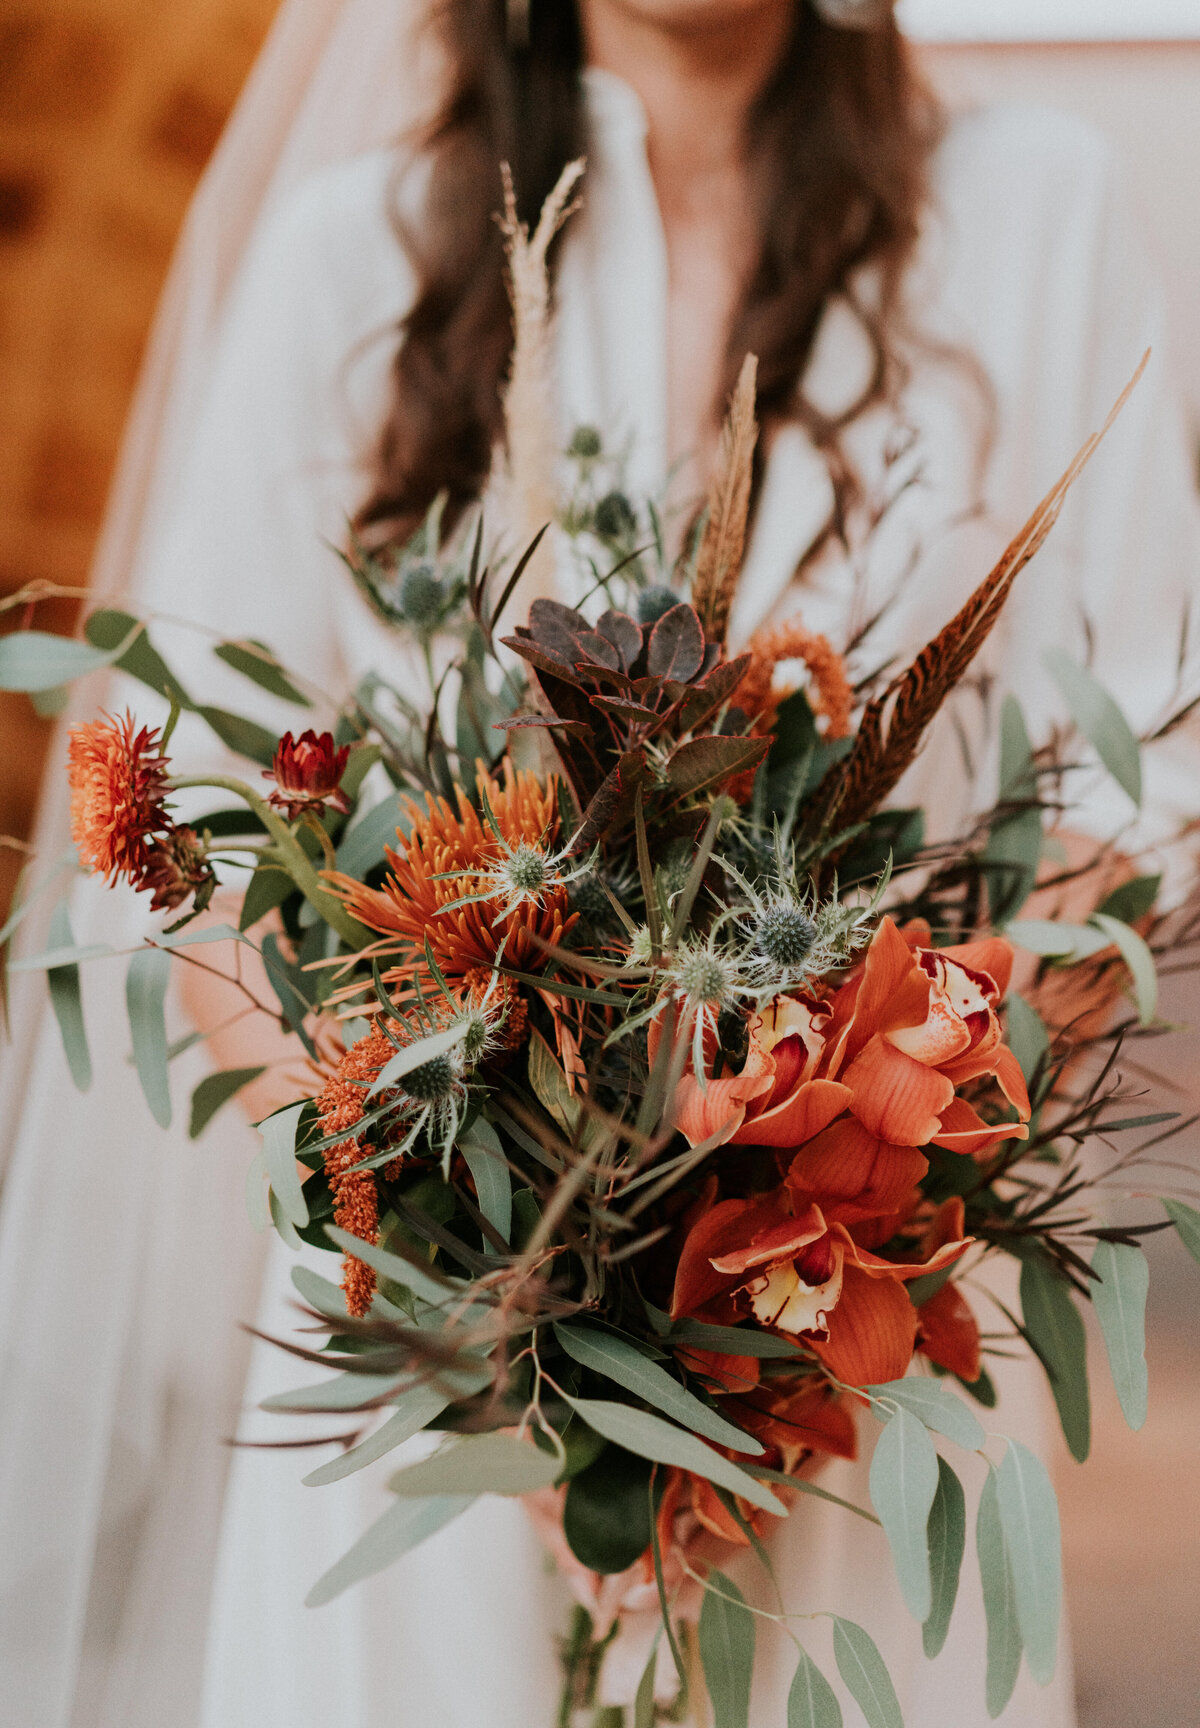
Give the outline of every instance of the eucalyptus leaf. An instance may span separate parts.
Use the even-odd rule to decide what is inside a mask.
[[[286,870],[270,865],[261,865],[255,870],[248,883],[239,914],[239,929],[244,932],[248,930],[269,912],[276,909],[296,891],[294,882]]]
[[[458,1148],[462,1153],[474,1182],[480,1211],[505,1242],[509,1242],[512,1225],[512,1177],[496,1129],[480,1117],[458,1140]]]
[[[543,1106],[560,1127],[568,1134],[573,1133],[578,1119],[580,1106],[578,1098],[570,1092],[566,1075],[541,1036],[536,1034],[530,1039],[528,1059],[528,1074],[531,1087]]]
[[[266,769],[272,766],[278,741],[274,733],[243,716],[213,706],[201,705],[196,710],[223,744],[234,753],[255,762]]]
[[[1029,1255],[1021,1262],[1020,1295],[1024,1323],[1030,1339],[1046,1371],[1069,1449],[1078,1462],[1086,1461],[1090,1448],[1090,1399],[1087,1368],[1086,1332],[1068,1284],[1040,1251]]]
[[[723,1326],[683,1318],[672,1324],[665,1342],[719,1354],[775,1359],[796,1358],[801,1352],[793,1341],[750,1328]]]
[[[1016,920],[1008,922],[1003,933],[1019,946],[1041,957],[1059,959],[1067,963],[1075,963],[1088,958],[1110,945],[1112,939],[1097,928],[1046,920]]]
[[[1154,908],[1162,881],[1161,873],[1135,877],[1121,884],[1110,893],[1097,909],[1101,913],[1130,924],[1149,913]]]
[[[843,1728],[843,1715],[836,1696],[821,1671],[804,1650],[800,1647],[798,1665],[789,1691],[787,1728]]]
[[[12,632],[0,638],[0,691],[35,693],[53,690],[89,673],[111,665],[118,656],[116,651],[103,651],[68,637],[41,631],[30,630]]]
[[[1104,1339],[1116,1392],[1128,1425],[1136,1432],[1144,1426],[1148,1408],[1148,1375],[1145,1357],[1145,1317],[1149,1280],[1149,1264],[1142,1250],[1131,1245],[1100,1240],[1091,1264],[1100,1281],[1091,1285],[1092,1300]]]
[[[1039,1685],[1048,1685],[1055,1671],[1062,1592],[1061,1541],[1057,1500],[1049,1477],[1039,1458],[1019,1443],[1010,1439],[996,1477],[1000,1517],[1012,1566],[1018,1618],[1030,1672]]]
[[[385,862],[385,846],[394,846],[405,822],[405,818],[399,793],[392,793],[358,817],[344,835],[336,855],[337,869],[361,881],[368,871]]]
[[[1140,1021],[1144,1026],[1152,1023],[1157,1012],[1158,983],[1154,955],[1141,935],[1129,925],[1102,912],[1092,913],[1090,922],[1116,945],[1131,974]]]
[[[706,1439],[745,1455],[760,1456],[764,1449],[758,1441],[727,1421],[682,1386],[669,1372],[647,1356],[632,1342],[601,1329],[581,1324],[555,1323],[553,1329],[557,1341],[572,1359],[596,1373],[601,1374]]]
[[[76,1088],[83,1093],[90,1089],[93,1074],[84,1018],[79,968],[77,964],[47,969],[47,981],[53,1010],[58,1024],[68,1066]],[[52,947],[69,948],[75,944],[66,903],[62,902],[54,909],[48,933]]]
[[[723,1572],[713,1567],[709,1573],[710,1589],[705,1592],[699,1622],[699,1650],[713,1714],[713,1728],[748,1728],[755,1645],[755,1621],[739,1589]]]
[[[126,999],[135,1063],[142,1089],[152,1114],[162,1128],[169,1127],[172,1116],[168,1068],[168,1050],[165,1019],[165,999],[170,967],[169,955],[158,948],[146,947],[134,952],[126,976]]]
[[[870,1728],[903,1728],[903,1717],[893,1684],[883,1659],[870,1635],[858,1624],[835,1616],[833,1638],[835,1658],[842,1679],[862,1711]]]
[[[886,1423],[875,1446],[870,1468],[870,1497],[887,1536],[902,1594],[913,1617],[923,1624],[932,1611],[932,1593],[927,1527],[939,1480],[937,1454],[925,1425],[902,1406]]]
[[[331,1225],[326,1227],[326,1235],[346,1253],[362,1260],[378,1273],[409,1290],[422,1300],[435,1306],[461,1302],[466,1286],[460,1281],[446,1280],[431,1267],[425,1268]],[[483,1303],[475,1302],[466,1318],[483,1310]]]
[[[986,1703],[989,1717],[995,1719],[1005,1710],[1016,1684],[1023,1649],[1011,1563],[1000,1516],[995,1470],[990,1468],[979,1501],[976,1525],[976,1543],[987,1629]]]
[[[658,1638],[655,1639],[640,1680],[634,1702],[633,1728],[654,1728],[655,1720],[655,1700],[654,1696],[657,1666]]]
[[[136,679],[178,707],[189,710],[195,707],[191,698],[152,645],[145,629],[138,630],[139,620],[132,614],[113,608],[102,608],[88,616],[83,633],[94,648],[118,651],[115,664],[119,670]],[[131,644],[120,651],[121,645],[127,641]]]
[[[403,1370],[382,1374],[363,1372],[341,1372],[316,1383],[270,1395],[262,1400],[259,1407],[264,1410],[297,1413],[337,1412],[357,1410],[396,1391],[401,1385]]]
[[[306,1606],[317,1607],[332,1600],[350,1586],[386,1568],[467,1510],[475,1498],[468,1494],[423,1500],[399,1500],[382,1515],[311,1589],[306,1599]]]
[[[1032,1086],[1035,1078],[1040,1072],[1044,1079],[1050,1058],[1050,1039],[1046,1026],[1038,1013],[1019,992],[1010,989],[1005,999],[1007,1042],[1018,1062],[1027,1086]]]
[[[986,1442],[984,1431],[976,1416],[947,1386],[934,1379],[915,1376],[863,1388],[868,1396],[893,1402],[917,1417],[925,1426],[968,1450],[980,1450]]]
[[[531,1442],[504,1432],[465,1435],[448,1443],[428,1457],[390,1476],[387,1487],[395,1494],[409,1498],[424,1498],[432,1495],[455,1494],[478,1495],[490,1493],[516,1497],[551,1485],[559,1473],[560,1461],[556,1454],[543,1452]]]
[[[188,1136],[194,1140],[201,1135],[216,1113],[240,1091],[265,1072],[265,1066],[258,1066],[225,1070],[210,1074],[200,1081],[192,1093]]]
[[[301,1101],[273,1114],[260,1124],[264,1147],[264,1159],[272,1191],[277,1196],[285,1216],[294,1227],[303,1228],[309,1223],[309,1214],[295,1158],[296,1133],[305,1104]]]
[[[13,973],[40,971],[49,971],[67,966],[77,966],[92,959],[109,956],[117,952],[110,945],[101,943],[78,945],[73,942],[66,944],[57,944],[36,955],[10,962],[8,970]]]
[[[271,694],[291,703],[307,708],[312,706],[311,702],[287,677],[280,662],[270,649],[260,642],[248,639],[244,641],[230,641],[222,643],[213,650],[215,656],[240,674]]]
[[[756,1480],[695,1436],[658,1417],[622,1404],[603,1400],[581,1399],[568,1396],[567,1401],[587,1424],[607,1440],[653,1462],[676,1466],[711,1480],[759,1508],[779,1516],[786,1516],[786,1507]]]
[[[944,1646],[954,1608],[965,1547],[966,1514],[965,1495],[960,1481],[946,1459],[938,1456],[939,1483],[930,1514],[927,1533],[932,1587],[932,1609],[923,1626],[923,1646],[927,1658],[934,1659]]]
[[[1185,1203],[1173,1199],[1163,1198],[1161,1202],[1177,1233],[1181,1242],[1194,1259],[1200,1264],[1200,1212]]]
[[[1139,808],[1142,800],[1142,776],[1138,741],[1117,703],[1093,675],[1077,663],[1063,649],[1054,648],[1044,651],[1043,660],[1066,700],[1076,726],[1093,746],[1105,767]]]

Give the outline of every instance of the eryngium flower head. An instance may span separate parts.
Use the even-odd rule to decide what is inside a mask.
[[[349,755],[349,746],[336,747],[331,733],[316,734],[310,728],[297,739],[292,733],[285,734],[277,746],[272,769],[264,771],[264,778],[276,781],[277,790],[270,795],[269,803],[286,812],[291,821],[309,809],[319,816],[327,806],[348,815],[351,803],[339,786]]]
[[[680,596],[667,586],[660,584],[655,584],[642,589],[637,596],[637,614],[638,622],[644,625],[651,625],[680,602]]]
[[[790,971],[801,967],[811,954],[818,937],[818,926],[802,907],[793,903],[775,902],[764,905],[753,924],[752,942],[756,953],[762,959],[781,970]]]
[[[149,863],[152,836],[172,828],[165,801],[168,785],[168,762],[158,748],[159,733],[148,728],[137,729],[133,715],[128,711],[121,720],[106,714],[102,720],[71,727],[69,736],[68,777],[71,793],[71,830],[81,865],[111,880],[124,875],[139,888]]]
[[[442,621],[447,599],[446,592],[433,567],[422,562],[404,571],[400,581],[400,603],[405,619],[419,632],[428,634],[435,630]]]

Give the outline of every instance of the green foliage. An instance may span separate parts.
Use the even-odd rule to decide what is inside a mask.
[[[1149,1280],[1149,1265],[1142,1249],[1126,1244],[1101,1240],[1092,1259],[1092,1269],[1099,1281],[1091,1285],[1092,1300],[1102,1332],[1114,1383],[1128,1425],[1135,1431],[1143,1427],[1148,1411],[1148,1376],[1145,1358],[1145,1314]]]
[[[987,1629],[986,1701],[989,1717],[995,1719],[1004,1711],[1015,1687],[1023,1649],[1012,1569],[1000,1514],[995,1470],[991,1466],[981,1494],[976,1521],[976,1543]]]
[[[610,1401],[568,1397],[567,1401],[591,1428],[609,1441],[651,1461],[691,1471],[719,1485],[761,1509],[783,1517],[787,1508],[754,1478],[693,1435],[652,1414]]]
[[[934,1659],[944,1646],[956,1598],[965,1546],[966,1514],[964,1490],[957,1476],[945,1458],[938,1456],[938,1486],[930,1512],[927,1531],[932,1589],[931,1610],[923,1625],[923,1646],[927,1658]]]
[[[106,653],[67,637],[40,631],[27,630],[13,632],[0,638],[0,690],[32,694],[53,691],[84,675],[111,665],[117,657],[116,652]]]
[[[911,1376],[903,1379],[864,1388],[869,1396],[897,1404],[917,1418],[928,1428],[969,1450],[981,1449],[985,1442],[984,1430],[972,1411],[943,1384],[934,1379]],[[881,1420],[887,1419],[882,1411],[874,1410]]]
[[[1050,1059],[1050,1039],[1045,1025],[1040,1016],[1018,991],[1010,990],[1005,999],[1007,1041],[1015,1056],[1028,1086],[1032,1088],[1038,1075],[1045,1083]]]
[[[787,1728],[843,1728],[843,1715],[837,1698],[827,1680],[802,1647],[798,1649],[798,1665],[789,1691]]]
[[[511,1236],[513,1201],[511,1173],[497,1133],[491,1124],[479,1117],[458,1139],[458,1146],[463,1155],[475,1185],[480,1211],[506,1243]]]
[[[564,1503],[564,1533],[574,1556],[589,1569],[605,1575],[621,1573],[634,1564],[650,1544],[652,1538],[649,1492],[652,1464],[616,1445],[606,1445],[594,1462],[570,1479]]]
[[[559,1471],[558,1457],[546,1454],[531,1442],[510,1434],[494,1432],[464,1435],[448,1442],[432,1455],[390,1476],[387,1487],[397,1495],[417,1499],[446,1494],[519,1496],[551,1485]]]
[[[472,1495],[454,1495],[422,1500],[401,1499],[388,1509],[316,1583],[306,1596],[306,1606],[318,1607],[332,1600],[352,1585],[385,1569],[464,1512],[475,1501]]]
[[[1100,913],[1130,925],[1151,912],[1157,899],[1162,880],[1161,874],[1135,877],[1121,884],[1110,893],[1096,910]]]
[[[216,657],[234,670],[272,695],[291,703],[307,708],[313,705],[287,676],[280,661],[266,645],[251,638],[244,641],[226,641],[213,650]]]
[[[1021,1264],[1020,1291],[1023,1320],[1030,1340],[1047,1373],[1065,1438],[1074,1458],[1083,1463],[1090,1451],[1090,1398],[1088,1384],[1085,1329],[1066,1280],[1040,1250],[1025,1255]]]
[[[1018,1621],[1030,1671],[1038,1685],[1047,1685],[1054,1675],[1062,1594],[1060,1525],[1056,1497],[1045,1467],[1029,1449],[1010,1439],[995,1479],[1000,1519],[1011,1563]]]
[[[295,1228],[308,1225],[309,1215],[297,1169],[295,1150],[297,1130],[305,1105],[301,1101],[276,1112],[261,1124],[265,1165],[272,1192],[276,1195],[286,1218]]]
[[[834,1654],[841,1677],[865,1716],[869,1728],[904,1728],[902,1713],[888,1670],[874,1642],[861,1626],[840,1617],[834,1617]]]
[[[191,709],[194,705],[190,696],[152,645],[147,630],[137,628],[140,622],[134,615],[112,608],[103,608],[89,615],[85,625],[85,634],[89,643],[107,652],[119,651],[122,643],[132,638],[128,647],[118,653],[115,663],[119,670],[141,682],[180,709]]]
[[[1042,660],[1063,693],[1076,726],[1093,746],[1104,765],[1136,805],[1140,806],[1142,794],[1140,751],[1137,740],[1116,702],[1092,674],[1079,665],[1062,649],[1049,649],[1044,652]]]
[[[1182,1202],[1172,1199],[1163,1199],[1161,1203],[1174,1226],[1181,1242],[1194,1259],[1200,1264],[1200,1211]]]
[[[262,1065],[213,1072],[201,1080],[192,1092],[188,1137],[195,1140],[202,1134],[216,1113],[242,1089],[260,1076],[265,1070]]]
[[[553,1329],[557,1341],[573,1360],[635,1395],[702,1437],[743,1454],[761,1455],[764,1449],[759,1442],[723,1418],[684,1387],[637,1344],[614,1333],[581,1323],[555,1323]]]
[[[933,1607],[927,1528],[939,1481],[937,1454],[924,1424],[902,1406],[886,1423],[875,1446],[870,1469],[871,1498],[889,1541],[901,1591],[909,1610],[920,1623],[927,1620]]]
[[[93,1072],[84,1019],[79,968],[77,963],[47,968],[47,981],[53,1010],[58,1024],[66,1058],[73,1082],[80,1092],[90,1090]],[[75,946],[67,906],[64,901],[55,908],[48,933],[51,947],[68,950]]]
[[[704,1595],[699,1624],[699,1645],[702,1665],[713,1713],[713,1728],[748,1728],[755,1643],[755,1621],[736,1585],[722,1572],[714,1568],[709,1573],[709,1588]]]
[[[137,951],[131,958],[126,979],[126,1001],[136,1069],[146,1101],[156,1121],[165,1129],[171,1124],[171,1108],[165,1016],[165,1000],[170,968],[169,954],[157,948],[147,947]]]

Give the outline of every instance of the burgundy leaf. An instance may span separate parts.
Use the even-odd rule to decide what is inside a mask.
[[[717,710],[728,700],[742,680],[750,663],[751,656],[746,654],[717,666],[704,677],[702,682],[692,687],[682,706],[679,717],[680,731],[691,731]]]
[[[587,851],[602,837],[619,817],[631,810],[636,789],[644,776],[646,766],[644,752],[632,751],[624,754],[602,783],[585,810],[581,823],[570,843],[570,851],[577,855]]]
[[[583,630],[577,638],[577,646],[573,664],[579,665],[581,658],[592,664],[597,664],[613,671],[620,671],[622,667],[621,656],[616,646],[597,631]]]
[[[492,729],[509,731],[534,728],[559,729],[571,737],[582,738],[590,738],[594,729],[585,722],[578,720],[565,720],[554,716],[524,715],[493,722]]]
[[[771,740],[767,738],[736,738],[711,736],[692,740],[681,745],[669,759],[666,769],[667,780],[674,792],[680,796],[693,794],[757,764],[767,753]]]
[[[621,669],[628,672],[637,659],[642,647],[642,632],[640,626],[626,613],[610,609],[598,619],[595,630],[610,642],[616,649],[620,658]]]
[[[584,680],[574,669],[572,665],[564,663],[545,651],[531,639],[515,636],[502,638],[503,645],[509,647],[536,668],[566,682],[582,687]]]
[[[614,716],[635,722],[654,721],[659,718],[655,710],[622,698],[599,695],[591,698],[592,706]]]
[[[588,631],[588,626],[576,610],[552,599],[536,598],[530,607],[529,624],[531,634],[543,651],[566,664],[572,664],[580,657],[577,646],[580,635]]]
[[[700,670],[704,662],[706,645],[699,619],[694,610],[685,603],[680,603],[663,614],[654,626],[649,641],[647,662],[649,674],[662,678],[669,678],[684,683],[690,682]]]

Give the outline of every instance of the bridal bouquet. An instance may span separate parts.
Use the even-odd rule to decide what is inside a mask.
[[[1061,1575],[1056,1501],[1043,1463],[980,1420],[997,1402],[988,1358],[1029,1349],[1044,1364],[1072,1451],[1087,1454],[1088,1403],[1082,1305],[1094,1304],[1125,1415],[1136,1428],[1146,1415],[1144,1232],[1171,1223],[1200,1258],[1200,1213],[1172,1197],[1141,1224],[1108,1226],[1091,1199],[1082,1148],[1160,1126],[1133,1107],[1115,1068],[1121,1043],[1154,1025],[1158,878],[1126,874],[1079,924],[1020,915],[1036,882],[1069,880],[1043,830],[1078,738],[1034,750],[1015,702],[1005,707],[999,801],[957,844],[925,847],[921,812],[888,803],[933,718],[980,648],[1091,444],[956,615],[904,672],[861,689],[832,645],[793,620],[729,653],[725,629],[740,566],[753,442],[753,367],[734,401],[711,501],[679,560],[668,565],[653,512],[610,483],[599,436],[584,427],[568,452],[578,480],[561,528],[594,570],[596,596],[580,610],[540,597],[501,641],[496,628],[540,548],[485,569],[481,528],[442,543],[438,509],[415,540],[387,555],[354,548],[348,558],[364,594],[430,671],[424,703],[372,676],[347,700],[332,729],[276,737],[245,717],[195,704],[131,614],[93,613],[84,645],[25,631],[4,642],[6,682],[45,690],[99,664],[116,665],[173,703],[162,733],[126,714],[72,728],[69,769],[79,864],[144,891],[173,920],[131,955],[127,985],[134,1063],[154,1115],[171,1115],[164,995],[171,963],[218,939],[254,948],[310,1069],[307,1093],[266,1118],[248,1191],[251,1213],[302,1254],[291,1273],[315,1346],[282,1345],[327,1374],[272,1405],[345,1417],[351,1428],[308,1482],[335,1482],[421,1435],[439,1437],[393,1471],[390,1508],[309,1592],[317,1605],[375,1573],[489,1494],[522,1496],[580,1599],[564,1652],[563,1723],[627,1719],[595,1704],[604,1649],[631,1611],[658,1610],[629,1725],[682,1720],[705,1689],[717,1728],[746,1728],[758,1622],[776,1621],[797,1644],[788,1728],[830,1728],[843,1718],[787,1602],[739,1586],[725,1568],[745,1551],[770,1574],[770,1533],[801,1495],[823,1496],[821,1464],[871,1447],[870,1507],[837,1504],[884,1527],[901,1592],[934,1658],[946,1637],[966,1548],[967,1501],[953,1462],[959,1448],[987,1460],[974,1534],[989,1625],[986,1700],[1000,1714],[1023,1662],[1042,1684],[1055,1670]],[[75,946],[63,905],[46,952],[16,964],[45,970],[76,1082],[90,1077],[78,968],[101,950]],[[868,1629],[834,1616],[835,1663],[872,1728],[900,1724],[897,1696]],[[1136,768],[1138,744],[1085,670],[1062,677],[1082,734],[1119,776]],[[173,772],[168,735],[186,707],[252,765],[243,774]],[[224,662],[283,701],[306,702],[299,680],[261,642],[219,645]],[[249,1065],[205,1078],[192,1100],[193,1131],[261,1072]],[[978,1272],[999,1255],[1019,1262],[1020,1313],[1005,1308]],[[221,795],[207,813],[177,821],[172,799],[198,785]],[[241,871],[237,925],[199,916]],[[1138,1154],[1111,1158],[1109,1184]]]

